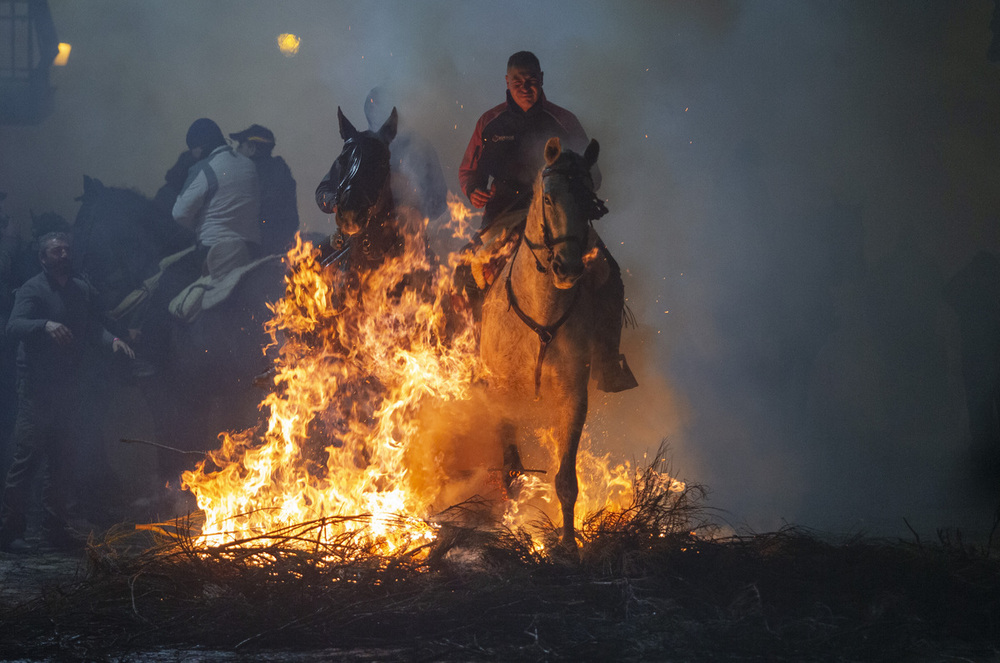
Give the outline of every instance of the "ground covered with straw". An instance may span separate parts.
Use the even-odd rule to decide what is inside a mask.
[[[31,592],[2,593],[2,650],[7,660],[235,660],[674,661],[740,660],[795,661],[887,661],[1000,660],[1000,564],[994,544],[968,545],[952,533],[934,542],[831,538],[793,527],[767,534],[719,535],[700,506],[701,488],[667,492],[648,474],[638,477],[633,504],[623,510],[592,514],[580,530],[578,554],[559,552],[551,523],[538,523],[534,536],[548,536],[551,547],[539,550],[528,532],[465,526],[459,518],[441,527],[436,542],[386,557],[358,536],[320,543],[311,535],[329,522],[306,523],[263,539],[209,548],[197,548],[190,533],[195,523],[182,521],[151,528],[121,525],[87,547],[85,562],[72,572],[72,559],[38,580]],[[18,562],[23,565],[44,564],[44,556]]]

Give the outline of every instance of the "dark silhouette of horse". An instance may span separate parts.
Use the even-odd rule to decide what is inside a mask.
[[[358,131],[338,107],[339,131],[345,145],[331,167],[329,181],[320,186],[328,186],[335,199],[335,216],[338,232],[331,237],[324,263],[337,265],[348,272],[362,273],[383,263],[386,258],[399,256],[403,252],[407,232],[418,232],[423,229],[414,227],[415,210],[397,206],[392,195],[390,171],[390,145],[396,134],[398,116],[395,107],[386,122],[376,131],[370,130]]]
[[[199,310],[185,321],[170,316],[170,359],[162,372],[138,381],[151,413],[159,444],[189,450],[213,448],[219,432],[254,427],[260,419],[258,406],[264,395],[252,386],[254,377],[267,370],[271,360],[263,353],[270,339],[262,325],[272,316],[267,304],[283,297],[285,268],[279,256],[272,256],[255,262],[228,281],[225,298]],[[86,177],[74,231],[78,267],[101,293],[101,305],[110,312],[129,294],[141,290],[144,281],[158,272],[160,260],[193,243],[193,236],[174,222],[169,210],[132,190],[105,186],[96,179]],[[159,457],[160,479],[175,481],[181,469],[193,464],[193,457],[164,451]],[[129,321],[127,315],[111,324],[116,333],[125,337]]]
[[[100,294],[102,306],[109,311],[145,279],[157,271],[159,259],[194,242],[191,232],[174,223],[170,211],[134,190],[116,187],[107,187],[98,179],[84,176],[84,193],[76,199],[81,203],[73,225],[75,267],[85,275]]]

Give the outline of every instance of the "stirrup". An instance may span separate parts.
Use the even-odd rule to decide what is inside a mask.
[[[597,382],[597,388],[601,391],[609,393],[616,393],[637,387],[638,383],[628,365],[624,355],[620,354],[617,361],[605,363],[601,368]]]

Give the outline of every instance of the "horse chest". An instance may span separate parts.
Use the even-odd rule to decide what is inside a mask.
[[[541,382],[539,396],[544,398],[546,392],[585,389],[588,378],[593,330],[593,311],[589,293],[583,292],[575,302],[571,314],[555,331],[546,345],[539,368],[540,351],[543,340],[538,333],[522,321],[509,305],[502,288],[493,288],[484,303],[481,342],[481,358],[499,386],[532,397],[535,390],[536,371],[540,371]],[[553,320],[562,314],[556,313]]]

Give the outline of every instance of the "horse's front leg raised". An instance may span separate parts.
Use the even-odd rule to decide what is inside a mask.
[[[574,552],[577,548],[574,519],[575,504],[578,494],[578,482],[576,468],[577,453],[587,413],[587,400],[585,395],[572,406],[565,409],[561,418],[558,437],[559,451],[559,467],[555,480],[556,493],[561,505],[563,520],[561,546]]]

